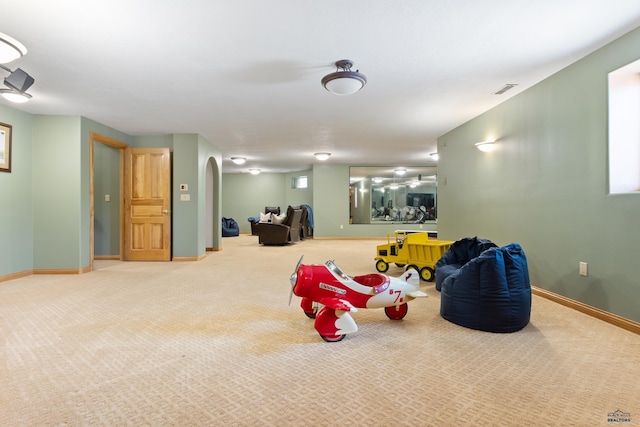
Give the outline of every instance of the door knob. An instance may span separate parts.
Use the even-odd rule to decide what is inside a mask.
[[[162,213],[166,213],[167,214],[171,212],[170,210],[164,209],[163,208]]]

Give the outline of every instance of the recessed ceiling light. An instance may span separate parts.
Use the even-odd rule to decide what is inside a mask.
[[[327,160],[331,155],[331,153],[325,152],[319,152],[314,154],[315,158],[321,161]]]
[[[245,163],[246,162],[246,158],[242,157],[231,157],[231,159],[234,164],[241,165]]]

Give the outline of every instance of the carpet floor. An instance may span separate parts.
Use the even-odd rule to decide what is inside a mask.
[[[389,321],[382,310],[362,310],[352,314],[360,329],[337,343],[324,343],[299,307],[299,297],[289,306],[289,277],[302,254],[306,263],[322,263],[331,258],[350,276],[374,272],[375,240],[308,240],[284,247],[260,247],[255,236],[242,235],[223,239],[223,249],[198,262],[139,262],[95,261],[95,272],[79,275],[35,275],[0,283],[0,425],[5,426],[516,426],[585,426],[612,425],[614,420],[628,418],[626,425],[640,425],[640,336],[534,295],[530,323],[523,330],[509,334],[495,334],[465,329],[439,317],[440,298],[432,283],[422,282],[421,288],[429,297],[411,301],[404,321]],[[387,274],[400,276],[402,269],[393,266]]]

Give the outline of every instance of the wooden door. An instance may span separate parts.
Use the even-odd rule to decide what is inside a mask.
[[[124,259],[142,261],[169,261],[171,254],[171,229],[170,164],[170,150],[166,148],[127,148],[125,152],[124,189],[125,196],[124,201]]]

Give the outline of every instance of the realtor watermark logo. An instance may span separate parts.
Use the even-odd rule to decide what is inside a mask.
[[[613,412],[607,414],[607,421],[611,423],[615,423],[620,422],[627,423],[631,422],[631,415],[629,412],[625,412],[619,409],[618,409]]]

